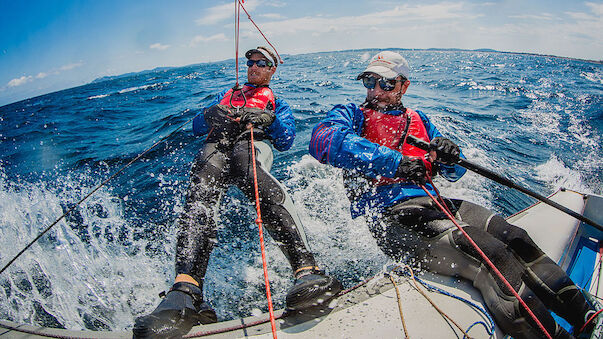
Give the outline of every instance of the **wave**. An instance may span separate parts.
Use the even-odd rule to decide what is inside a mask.
[[[88,100],[99,99],[104,98],[109,96],[111,94],[103,94],[99,95],[91,96],[87,98]]]

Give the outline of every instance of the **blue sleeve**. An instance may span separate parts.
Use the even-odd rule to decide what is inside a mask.
[[[400,153],[370,141],[360,136],[364,119],[363,114],[359,107],[353,104],[338,105],[328,112],[325,118],[314,127],[311,138],[309,148],[310,154],[322,163],[327,163],[340,168],[356,169],[366,175],[374,178],[380,176],[393,177],[402,157]]]
[[[292,145],[296,135],[295,126],[295,121],[290,107],[286,101],[277,98],[275,101],[276,105],[275,110],[275,114],[276,118],[266,131],[272,142],[272,145],[279,151],[287,151]]]
[[[449,165],[439,164],[439,171],[441,175],[449,181],[453,182],[458,180],[466,173],[466,169],[459,165]],[[422,111],[417,111],[427,130],[430,141],[437,137],[443,137],[434,124],[432,124],[428,116],[421,112]],[[461,151],[460,157],[464,159],[466,158]]]
[[[193,131],[194,135],[204,135],[208,133],[209,127],[204,118],[204,112],[206,109],[219,103],[227,92],[227,90],[224,90],[216,95],[212,101],[206,106],[194,117],[193,122]]]

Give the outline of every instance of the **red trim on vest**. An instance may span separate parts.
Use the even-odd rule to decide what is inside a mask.
[[[417,147],[411,145],[400,139],[403,135],[406,128],[407,120],[407,116],[410,116],[410,124],[408,128],[408,134],[419,138],[427,142],[430,142],[427,130],[420,117],[416,111],[407,108],[405,114],[396,115],[392,115],[380,112],[372,109],[362,108],[364,116],[364,124],[362,134],[363,137],[370,141],[399,152],[404,156],[413,157],[417,157],[423,159],[427,152]],[[376,179],[372,182],[377,185],[391,184],[406,181],[402,178],[394,179],[382,177],[380,179]],[[431,173],[431,163],[424,161],[427,168],[427,172]]]
[[[270,110],[274,110],[276,106],[274,94],[270,88],[265,86],[257,87],[246,85],[244,85],[242,91],[236,91],[236,92],[232,100],[232,106],[239,107],[245,104],[245,107],[252,107],[262,109],[270,108]],[[229,106],[231,105],[230,99],[233,91],[231,88],[225,95],[219,104]],[[244,100],[242,93],[246,94]],[[269,107],[268,103],[272,103],[271,107]]]

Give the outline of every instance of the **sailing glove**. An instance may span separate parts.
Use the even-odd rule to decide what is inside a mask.
[[[269,110],[254,109],[246,108],[241,117],[241,124],[246,125],[250,123],[255,127],[265,129],[270,126],[275,119],[275,113]]]
[[[460,151],[459,147],[455,143],[448,139],[443,137],[435,137],[430,143],[430,150],[436,152],[437,156],[436,160],[443,164],[448,165],[452,165],[458,163],[459,159]]]
[[[401,160],[395,173],[394,178],[403,178],[416,184],[420,185],[424,185],[426,181],[426,175],[427,169],[422,159],[420,158],[413,158],[404,156]]]

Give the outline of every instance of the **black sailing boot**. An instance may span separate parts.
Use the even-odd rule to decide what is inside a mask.
[[[326,275],[323,271],[313,268],[301,271],[297,275],[293,286],[288,292],[286,298],[286,304],[288,310],[296,311],[310,307],[326,304],[341,291],[343,287],[336,278]]]
[[[185,282],[178,282],[173,285],[159,305],[151,314],[137,318],[133,330],[133,338],[178,338],[188,333],[193,326],[217,322],[217,318],[215,313],[203,300],[202,292],[200,288],[193,284]]]

